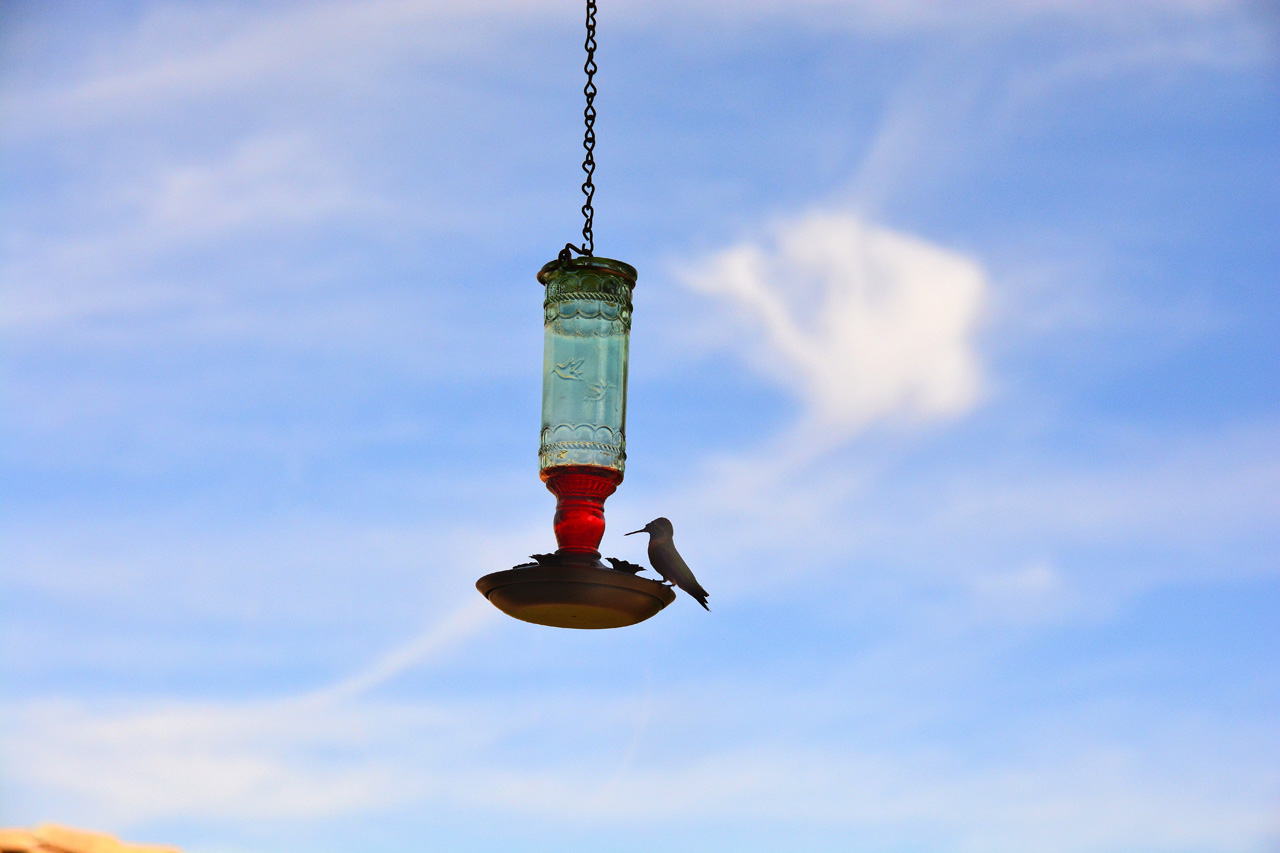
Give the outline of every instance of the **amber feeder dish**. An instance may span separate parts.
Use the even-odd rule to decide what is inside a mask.
[[[625,627],[649,619],[674,600],[675,595],[672,589],[661,583],[607,568],[568,564],[559,566],[520,567],[487,575],[477,582],[477,587],[487,599],[506,614],[526,622],[560,628],[599,629]]]

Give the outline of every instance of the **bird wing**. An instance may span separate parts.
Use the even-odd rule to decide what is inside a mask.
[[[706,609],[709,610],[706,600],[709,594],[699,583],[693,573],[672,542],[667,544],[663,551],[659,573],[669,580],[696,600]],[[655,568],[659,568],[659,563],[651,553],[651,562],[655,562]]]

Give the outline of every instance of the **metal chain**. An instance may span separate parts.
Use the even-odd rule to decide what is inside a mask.
[[[584,217],[583,242],[581,248],[570,243],[560,252],[560,260],[568,260],[572,251],[585,256],[592,256],[594,252],[593,222],[594,218],[593,200],[595,188],[593,180],[595,167],[594,150],[596,138],[594,128],[596,114],[594,100],[598,90],[594,82],[594,76],[598,68],[595,61],[597,0],[586,0],[586,38],[584,44],[587,59],[584,65],[587,81],[583,91],[586,99],[584,114],[585,131],[583,144],[585,155],[582,168],[586,176],[581,188],[586,200],[580,209]]]
[[[582,188],[585,198],[582,210],[584,217],[583,235],[585,252],[591,256],[594,252],[593,218],[594,214],[592,203],[595,189],[593,181],[595,166],[594,154],[595,140],[594,124],[596,117],[594,102],[597,91],[594,81],[594,75],[597,69],[595,60],[596,38],[596,0],[586,0],[586,38],[584,44],[587,56],[584,68],[587,78],[584,90],[586,101],[584,112],[585,129],[583,146],[586,151],[582,167],[586,175]]]

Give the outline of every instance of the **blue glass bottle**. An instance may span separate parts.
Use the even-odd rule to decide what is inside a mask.
[[[544,306],[544,367],[540,471],[562,466],[587,466],[608,468],[620,474],[624,471],[627,368],[635,270],[627,264],[603,258],[590,257],[545,265],[537,277],[546,287]]]

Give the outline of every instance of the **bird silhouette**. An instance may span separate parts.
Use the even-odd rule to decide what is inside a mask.
[[[639,530],[624,535],[632,535],[643,532],[649,534],[648,555],[655,571],[666,580],[683,590],[709,611],[706,601],[708,594],[701,586],[677,550],[673,542],[673,526],[668,519],[661,517],[652,521]]]

